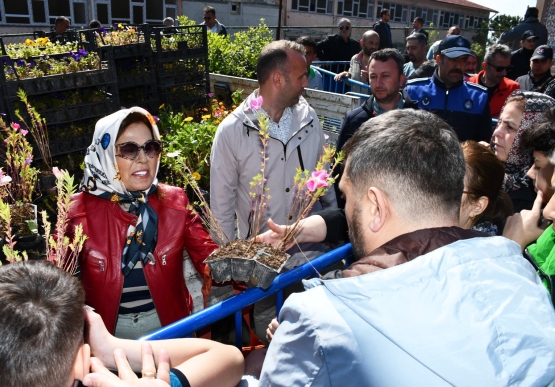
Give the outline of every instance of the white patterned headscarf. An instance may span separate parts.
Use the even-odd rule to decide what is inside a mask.
[[[123,109],[99,120],[96,125],[92,143],[87,149],[85,160],[85,173],[80,186],[80,190],[107,200],[120,203],[130,203],[129,212],[138,216],[137,224],[129,226],[127,238],[122,257],[122,270],[125,276],[131,271],[140,258],[145,264],[148,260],[148,254],[153,252],[156,245],[157,235],[157,226],[158,218],[156,213],[148,203],[148,196],[156,190],[158,181],[156,177],[148,190],[135,192],[128,191],[120,177],[115,154],[115,145],[121,124],[128,115],[136,112],[144,115],[151,124],[154,140],[160,140],[159,132],[154,119],[147,111],[139,107],[135,107],[128,109]],[[159,160],[156,169],[156,176],[159,169]]]

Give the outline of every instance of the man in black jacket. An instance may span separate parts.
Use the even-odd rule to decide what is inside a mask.
[[[373,25],[373,29],[380,35],[380,40],[379,49],[387,48],[391,48],[393,47],[390,27],[388,23],[390,19],[390,13],[388,9],[382,9],[380,12],[381,20],[377,22]]]
[[[527,74],[530,70],[530,59],[534,51],[536,41],[538,37],[534,35],[533,31],[529,30],[523,33],[521,41],[521,48],[513,52],[511,58],[511,64],[514,68],[507,74],[507,78],[515,80],[519,77]]]
[[[418,109],[418,103],[412,100],[405,91],[400,90],[401,86],[405,83],[406,78],[403,72],[404,59],[396,49],[384,49],[375,52],[371,55],[368,70],[369,78],[372,94],[368,100],[361,106],[348,112],[347,113],[342,124],[336,146],[338,151],[342,149],[347,140],[351,138],[361,125],[371,118],[382,114],[390,110],[410,108],[414,109]],[[340,178],[335,182],[336,196],[339,208],[344,208],[345,202],[338,188]]]
[[[339,152],[345,143],[364,122],[371,118],[384,113],[390,110],[406,108],[418,108],[418,104],[410,99],[407,93],[400,91],[401,86],[405,83],[405,76],[402,71],[404,62],[403,58],[399,52],[395,49],[383,49],[375,52],[371,55],[368,68],[369,78],[372,94],[368,100],[361,106],[348,112],[347,113],[342,124],[336,146]]]
[[[338,32],[336,35],[330,36],[318,43],[316,50],[317,56],[320,61],[350,61],[353,56],[354,55],[360,52],[360,43],[350,37],[352,31],[351,28],[351,23],[349,19],[343,18],[339,20],[338,27]],[[349,65],[332,65],[330,71],[338,74],[348,69]]]
[[[515,80],[519,83],[521,90],[533,91],[540,92],[555,98],[555,78],[551,73],[551,68],[553,64],[553,49],[548,45],[541,45],[536,48],[530,61],[531,69],[528,74],[522,76]]]

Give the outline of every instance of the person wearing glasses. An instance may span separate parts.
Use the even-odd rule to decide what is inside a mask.
[[[352,31],[350,19],[341,18],[338,23],[338,33],[323,40],[318,43],[316,52],[317,56],[320,61],[350,61],[352,57],[360,52],[360,43],[350,37]],[[348,65],[339,65],[335,64],[330,66],[330,71],[331,71],[337,74],[348,70]]]
[[[491,115],[492,118],[498,118],[505,102],[509,95],[515,90],[520,89],[520,85],[516,82],[508,78],[507,75],[513,68],[511,61],[511,52],[508,46],[501,44],[496,44],[488,47],[482,65],[483,70],[474,76],[467,79],[467,81],[482,85],[487,88]]]
[[[142,108],[135,107],[119,111],[99,120],[96,125],[93,140],[86,153],[84,176],[69,212],[69,234],[80,223],[87,238],[79,258],[80,276],[86,295],[86,304],[94,308],[101,316],[109,332],[120,338],[135,339],[187,316],[191,313],[193,301],[183,279],[183,252],[187,251],[196,270],[203,274],[205,267],[203,261],[217,247],[202,226],[199,217],[191,211],[184,191],[180,188],[159,184],[157,177],[162,146],[158,129],[152,116]]]
[[[467,60],[471,53],[469,40],[463,36],[451,35],[442,41],[438,47],[438,53],[435,58],[438,66],[432,77],[413,79],[407,82],[406,90],[411,99],[418,102],[418,108],[431,111],[447,122],[455,131],[461,142],[468,140],[481,141],[489,141],[492,133],[490,110],[488,100],[487,89],[480,85],[463,81]]]
[[[204,14],[204,22],[201,23],[201,25],[207,25],[209,32],[216,33],[220,35],[227,36],[227,31],[225,26],[216,19],[216,12],[214,7],[210,6],[206,6],[203,10]]]
[[[530,59],[530,69],[529,73],[516,79],[522,90],[535,91],[540,92],[555,98],[555,78],[551,73],[551,68],[553,64],[553,49],[548,45],[542,45],[537,47]]]

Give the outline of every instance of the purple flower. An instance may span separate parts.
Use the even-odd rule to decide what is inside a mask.
[[[160,119],[156,116],[152,116],[155,122],[158,122],[159,120]]]
[[[24,165],[27,166],[31,164],[33,160],[31,160],[33,159],[29,157],[25,159]]]
[[[98,32],[103,33],[101,34],[106,34],[107,32],[107,30],[102,27],[101,26],[98,30]]]
[[[35,66],[36,66],[36,62],[34,61],[33,61],[29,63],[29,68],[31,68]]]
[[[78,54],[73,54],[71,55],[74,60],[78,62],[81,60],[81,56],[77,53]]]
[[[17,63],[17,65],[21,67],[26,65],[25,61],[23,59],[19,59],[16,63]]]
[[[251,99],[250,105],[250,109],[253,111],[257,111],[261,109],[263,102],[263,98],[264,97],[260,96],[259,97]]]
[[[88,55],[88,52],[87,51],[83,49],[79,49],[78,52],[82,57],[83,55],[83,57]]]
[[[209,93],[206,95],[210,98],[214,97],[214,93]]]

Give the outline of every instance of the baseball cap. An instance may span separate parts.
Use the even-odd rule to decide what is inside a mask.
[[[526,40],[531,39],[533,38],[538,39],[538,37],[534,35],[534,34],[532,30],[528,30],[523,33],[521,40]]]
[[[532,54],[531,60],[537,59],[546,60],[546,59],[551,60],[553,59],[553,49],[548,45],[539,45],[534,51],[533,56]]]
[[[464,55],[471,55],[470,48],[471,46],[469,40],[463,36],[457,35],[451,35],[442,40],[439,46],[438,51],[441,55],[445,55],[449,58],[457,58]]]

